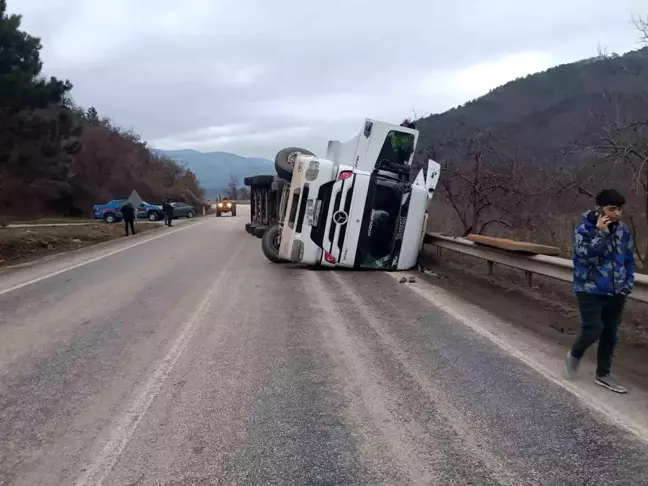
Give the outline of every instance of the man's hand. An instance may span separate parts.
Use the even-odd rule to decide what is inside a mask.
[[[608,226],[611,222],[610,218],[609,217],[605,215],[601,215],[598,220],[597,223],[597,228],[601,231],[609,234],[609,230]]]

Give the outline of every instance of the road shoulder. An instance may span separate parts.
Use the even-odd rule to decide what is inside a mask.
[[[417,282],[405,284],[413,291],[528,365],[549,380],[573,394],[587,406],[602,415],[609,421],[628,431],[648,443],[648,391],[645,380],[620,365],[614,372],[631,389],[627,395],[617,395],[595,385],[593,381],[594,363],[591,359],[593,353],[589,352],[577,378],[569,381],[564,377],[562,363],[571,337],[555,331],[558,336],[536,330],[534,324],[544,323],[547,327],[560,321],[549,309],[543,308],[533,301],[526,301],[519,296],[503,292],[501,288],[486,288],[484,283],[476,282],[466,276],[448,271],[437,267],[425,273],[415,272],[405,273],[416,278]],[[400,273],[392,277],[402,277]]]

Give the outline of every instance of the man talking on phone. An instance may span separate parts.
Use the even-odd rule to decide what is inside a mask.
[[[580,361],[588,348],[598,340],[597,365],[594,380],[597,384],[617,393],[627,393],[627,389],[618,383],[610,374],[613,354],[627,296],[632,292],[635,271],[634,248],[632,236],[629,230],[621,221],[623,207],[626,201],[623,195],[613,189],[607,189],[600,192],[596,197],[597,210],[586,212],[574,233],[574,277],[573,284],[581,317],[581,331],[567,355],[565,366],[566,373],[571,377],[576,375]]]

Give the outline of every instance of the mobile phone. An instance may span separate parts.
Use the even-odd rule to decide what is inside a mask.
[[[589,222],[596,226],[599,218],[600,218],[601,214],[602,213],[598,210],[594,210],[589,213],[589,214],[588,218]]]
[[[602,211],[601,211],[597,209],[591,212],[589,218],[588,218],[592,224],[596,226],[600,217],[603,215]],[[610,233],[614,232],[617,226],[618,226],[618,222],[610,222],[607,226]]]

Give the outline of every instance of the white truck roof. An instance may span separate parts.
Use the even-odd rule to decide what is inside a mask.
[[[335,140],[329,141],[327,149],[326,159],[330,160],[339,164],[351,166],[355,169],[370,172],[374,169],[384,142],[390,132],[395,131],[410,134],[414,136],[414,143],[413,148],[415,149],[418,139],[419,132],[417,130],[367,118],[364,122],[363,129],[353,138],[343,143]],[[414,150],[407,163],[409,166],[412,163]]]

